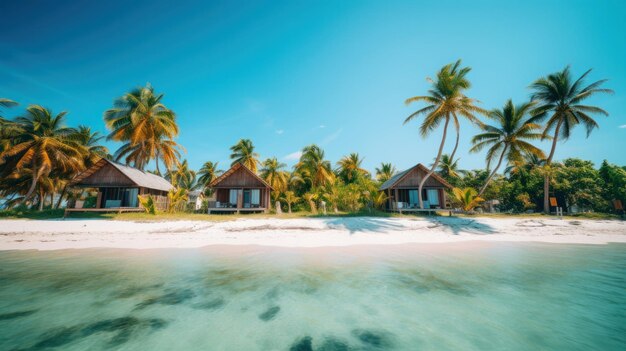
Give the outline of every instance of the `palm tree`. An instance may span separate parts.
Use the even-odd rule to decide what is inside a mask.
[[[500,167],[505,157],[508,163],[518,162],[522,160],[524,154],[531,154],[540,157],[545,157],[544,152],[527,141],[542,139],[542,133],[536,132],[542,127],[525,118],[535,104],[530,102],[515,106],[510,98],[501,109],[495,109],[490,112],[488,116],[498,122],[497,126],[489,125],[483,125],[483,132],[477,135],[472,140],[473,146],[469,152],[477,152],[487,146],[490,146],[486,156],[488,170],[494,160],[498,159],[496,167],[491,172],[478,193],[478,197],[483,194],[489,183]]]
[[[83,162],[84,166],[83,169],[74,169],[69,172],[62,173],[56,172],[55,177],[53,177],[54,188],[55,192],[60,190],[60,195],[54,208],[59,208],[66,194],[68,186],[71,180],[76,174],[85,169],[90,167],[99,160],[108,156],[108,149],[104,146],[99,144],[99,141],[104,138],[99,132],[92,132],[90,127],[81,125],[72,131],[71,139],[77,142],[85,150],[85,156]]]
[[[368,171],[362,168],[361,165],[364,159],[360,157],[358,153],[352,153],[340,159],[337,163],[338,167],[339,167],[338,172],[347,183],[351,183],[359,178],[368,174]]]
[[[258,157],[259,159],[259,154],[254,152],[254,145],[250,139],[240,139],[235,145],[230,148],[232,152],[230,158],[234,161],[231,163],[231,167],[237,163],[241,163],[255,173],[257,172],[259,162]]]
[[[441,157],[440,162],[437,168],[438,170],[437,172],[445,179],[456,178],[460,178],[462,173],[466,172],[458,169],[458,164],[459,158],[453,161],[450,155],[444,154]]]
[[[323,199],[324,197],[332,208],[334,213],[338,213],[338,204],[340,200],[341,195],[338,188],[337,184],[330,184],[326,186],[325,191],[323,194]]]
[[[299,162],[295,166],[296,172],[300,174],[301,177],[308,179],[312,187],[317,187],[332,183],[335,177],[329,161],[324,159],[324,151],[318,146],[313,144],[303,148]]]
[[[476,207],[480,205],[484,200],[479,196],[474,188],[467,187],[462,189],[458,188],[453,188],[453,194],[457,202],[461,204],[463,211],[472,211]]]
[[[397,173],[396,168],[390,163],[381,163],[381,166],[375,168],[376,174],[376,178],[379,182],[383,183],[388,180],[392,177]]]
[[[16,135],[19,128],[13,122],[8,120],[0,114],[0,153],[8,149],[13,142],[13,139]],[[8,99],[4,98],[0,98],[0,108],[4,108],[12,107],[18,105],[15,101]],[[0,113],[2,110],[0,109]]]
[[[183,160],[178,166],[176,170],[171,170],[166,174],[166,178],[177,188],[186,190],[187,192],[195,190],[199,185],[196,179],[196,172],[190,169],[189,168],[187,160]]]
[[[316,214],[317,212],[317,208],[315,204],[315,200],[318,198],[317,194],[316,194],[312,192],[309,192],[302,195],[302,198],[306,201],[309,206],[311,213]]]
[[[171,139],[150,138],[136,144],[128,143],[123,144],[115,153],[113,157],[116,160],[125,159],[125,163],[143,170],[149,161],[155,159],[156,170],[154,174],[161,175],[158,159],[162,160],[168,171],[172,169],[179,164],[179,160],[181,156],[180,150],[185,150],[177,143]]]
[[[560,71],[541,78],[532,83],[530,87],[534,92],[530,98],[539,104],[532,112],[533,117],[532,122],[541,122],[547,119],[543,133],[545,139],[552,133],[552,145],[549,155],[546,160],[546,166],[549,167],[552,161],[558,141],[564,141],[569,138],[574,127],[581,124],[586,128],[587,136],[599,125],[589,114],[599,114],[608,116],[607,112],[599,107],[581,104],[584,100],[598,93],[613,93],[611,89],[600,88],[607,80],[599,80],[584,87],[584,79],[592,70],[587,71],[575,81],[572,79],[569,66]],[[544,178],[544,212],[549,213],[549,187],[550,179],[548,171]]]
[[[5,98],[0,98],[0,107],[4,108],[17,106],[19,104],[18,103],[12,100]],[[6,120],[1,114],[0,116],[0,125],[5,122],[6,122]]]
[[[283,170],[286,166],[286,164],[279,162],[276,157],[266,159],[262,164],[262,168],[263,167],[260,171],[260,175],[278,194],[286,189],[288,184],[289,178],[289,173]]]
[[[104,137],[98,131],[92,132],[90,127],[82,125],[79,125],[75,130],[74,134],[74,138],[85,148],[87,152],[87,156],[85,164],[87,168],[101,158],[106,158],[108,154],[108,148],[104,146],[99,143]]]
[[[536,168],[545,166],[545,157],[543,158],[533,154],[524,154],[522,159],[518,161],[514,161],[505,169],[505,173],[510,174],[514,174],[518,172],[523,169],[530,171]]]
[[[451,120],[458,126],[458,117],[461,116],[476,124],[481,125],[481,122],[475,117],[475,113],[486,113],[483,109],[475,105],[476,101],[464,95],[464,91],[470,87],[470,83],[466,76],[472,68],[466,67],[460,68],[461,62],[459,59],[456,63],[447,65],[441,68],[432,84],[432,88],[429,91],[429,95],[423,96],[417,96],[407,99],[404,103],[409,104],[413,102],[423,102],[428,105],[416,111],[405,119],[405,124],[411,121],[421,115],[425,115],[425,118],[421,125],[420,130],[422,137],[426,137],[431,132],[444,122],[443,133],[437,156],[431,168],[425,177],[423,177],[419,185],[418,196],[420,208],[423,208],[422,189],[426,181],[437,168],[441,157],[447,135],[448,127]]]
[[[287,203],[288,207],[288,213],[292,213],[292,204],[297,202],[299,199],[295,194],[293,191],[288,191],[284,192],[283,200]]]
[[[271,194],[273,202],[277,201],[281,193],[286,190],[289,182],[289,173],[283,170],[286,166],[286,164],[279,162],[276,157],[266,159],[262,164],[262,168],[263,167],[260,171],[260,175],[274,190]],[[271,203],[268,207],[271,209]]]
[[[152,86],[148,84],[144,87],[140,87],[135,89],[115,100],[113,108],[108,110],[104,114],[104,119],[107,126],[111,131],[107,139],[112,140],[126,142],[116,153],[116,159],[118,160],[126,156],[126,164],[132,162],[136,167],[143,169],[148,162],[153,159],[156,161],[156,167],[159,174],[159,159],[163,160],[167,169],[171,169],[177,162],[177,151],[179,146],[172,140],[177,136],[179,131],[176,122],[176,115],[161,102],[164,94],[155,94]]]
[[[209,187],[210,183],[220,175],[224,172],[217,169],[219,163],[208,161],[203,164],[198,173],[199,177],[198,182],[203,188],[206,194],[210,196]]]
[[[62,126],[66,111],[55,115],[48,109],[38,105],[31,105],[26,110],[26,116],[16,117],[15,122],[22,132],[10,148],[0,153],[0,166],[5,169],[20,172],[27,169],[31,170],[30,179],[31,183],[27,192],[24,197],[23,202],[28,201],[35,191],[40,180],[48,176],[54,170],[58,172],[73,172],[82,169],[85,152],[84,148],[72,137],[74,130]]]

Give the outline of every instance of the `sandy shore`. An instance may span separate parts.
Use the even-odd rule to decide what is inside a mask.
[[[438,243],[472,241],[510,241],[591,244],[603,244],[611,242],[626,242],[626,222],[605,220],[577,220],[540,218],[536,219],[520,218],[492,218],[488,217],[466,218],[442,217],[407,219],[403,218],[389,218],[355,217],[356,218],[243,219],[221,222],[187,221],[140,222],[101,220],[0,220],[0,250],[50,250],[76,248],[191,248],[212,245],[259,245],[283,247],[317,247],[363,245],[382,245],[420,243]]]

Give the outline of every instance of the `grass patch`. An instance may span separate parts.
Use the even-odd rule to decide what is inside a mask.
[[[210,221],[215,222],[232,220],[241,218],[246,219],[256,219],[275,218],[286,219],[309,218],[340,218],[363,217],[390,218],[419,218],[433,215],[421,212],[399,214],[375,210],[371,211],[363,210],[356,212],[342,212],[336,213],[330,212],[325,215],[319,213],[315,214],[305,211],[277,214],[273,213],[241,214],[217,214],[195,213],[158,213],[154,215],[146,213],[122,213],[72,212],[67,217],[73,219],[102,219],[145,222],[154,221],[174,221],[178,220],[199,221]],[[64,215],[64,209],[51,209],[42,211],[18,209],[0,210],[0,219],[28,219],[39,220],[62,219]],[[486,217],[491,218],[532,218],[536,219],[545,218],[556,218],[556,215],[545,215],[541,213],[524,214],[496,213],[485,213],[472,215],[454,214],[453,217],[474,218]],[[597,213],[582,213],[580,214],[562,216],[567,219],[624,220],[623,216],[613,214]],[[436,213],[437,216],[447,216],[447,213]]]

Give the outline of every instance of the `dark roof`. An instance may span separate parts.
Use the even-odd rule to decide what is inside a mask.
[[[410,172],[416,168],[418,168],[426,173],[428,173],[430,170],[420,163],[408,169],[403,171],[396,174],[386,181],[380,186],[379,190],[386,190],[393,187],[396,184],[406,175]],[[435,172],[429,176],[442,183],[445,186],[449,188],[454,188],[449,183]]]
[[[174,188],[172,184],[162,177],[155,174],[150,173],[106,159],[107,158],[102,158],[93,165],[93,166],[79,174],[71,183],[75,185],[80,183],[81,181],[90,176],[107,164],[109,164],[119,171],[137,186],[152,189],[164,191],[168,191]]]
[[[249,173],[254,177],[260,181],[263,185],[273,190],[274,190],[265,180],[257,175],[257,174],[241,163],[236,163],[228,170],[212,181],[209,185],[209,187],[214,187],[228,177],[238,170],[242,168]]]

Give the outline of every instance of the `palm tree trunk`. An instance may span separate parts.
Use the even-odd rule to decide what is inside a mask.
[[[544,184],[543,188],[544,192],[544,213],[549,215],[550,211],[549,194],[550,180],[550,176],[547,172],[544,176]],[[555,127],[555,132],[551,149],[549,156],[546,160],[546,166],[550,167],[555,151],[559,133],[561,125],[561,119],[557,124],[556,129]]]
[[[456,135],[456,140],[454,148],[450,156],[450,164],[453,164],[454,162],[454,157],[456,152],[458,148],[460,135],[460,132],[457,128]]]
[[[39,177],[41,172],[41,169],[40,169],[33,173],[33,177],[30,188],[21,203],[25,203],[33,194],[35,190],[37,183]],[[35,168],[35,167],[33,167],[33,172]],[[33,165],[34,166],[34,162]]]
[[[442,138],[438,152],[438,154],[430,170],[426,175],[421,181],[418,188],[418,197],[420,209],[424,209],[423,203],[422,192],[423,186],[428,178],[432,175],[437,167],[441,157],[447,134],[447,129],[449,124],[450,118],[448,114],[445,121]]]
[[[63,188],[60,194],[60,196],[55,206],[56,210],[57,209],[59,208],[63,198],[65,195],[67,188],[67,183]]]
[[[38,210],[41,211],[43,210],[43,208],[45,200],[45,195],[43,191],[40,191],[39,194],[39,203]]]
[[[290,213],[292,213],[291,204],[292,203],[288,202],[288,213],[292,214]]]
[[[496,173],[497,171],[500,167],[504,157],[508,148],[508,144],[507,146],[506,144],[501,154],[497,165],[487,178],[484,185],[481,188],[477,196],[481,196],[486,189],[491,180]]]

